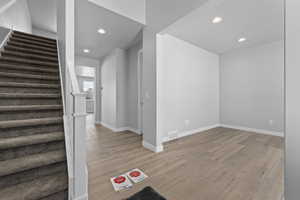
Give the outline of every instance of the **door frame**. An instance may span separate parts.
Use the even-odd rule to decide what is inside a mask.
[[[142,85],[143,79],[143,61],[142,63],[143,55],[143,49],[140,49],[137,54],[138,61],[137,64],[137,71],[138,89],[138,105],[137,103],[138,109],[138,130],[139,134],[143,135],[143,106],[144,102],[143,97],[143,83]]]

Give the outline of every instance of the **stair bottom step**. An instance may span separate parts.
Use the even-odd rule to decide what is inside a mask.
[[[62,173],[66,173],[67,175],[67,166],[66,162],[60,162],[62,163],[58,163],[37,168],[29,170],[23,172],[5,176],[1,177],[0,182],[0,188],[4,188],[12,186],[18,184],[31,181],[38,178],[51,175],[54,174]]]
[[[15,185],[0,190],[1,197],[0,198],[2,200],[36,200],[44,198],[47,198],[52,195],[55,194],[59,193],[66,190],[68,186],[68,180],[67,176],[64,172],[63,174],[56,174],[51,176],[47,176],[42,178],[36,179],[29,182],[27,182]]]

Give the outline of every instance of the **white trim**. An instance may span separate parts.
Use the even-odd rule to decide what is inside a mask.
[[[113,131],[114,132],[116,132],[116,128],[108,124],[101,121],[102,122],[96,122],[100,124],[99,125],[105,126],[104,127],[109,129]]]
[[[114,132],[118,132],[129,131],[133,132],[139,135],[141,134],[139,130],[129,127],[125,127],[117,128],[110,125],[106,123],[102,122],[97,121],[94,123],[98,125],[102,125],[102,126],[109,129]]]
[[[250,128],[241,126],[228,125],[224,124],[220,124],[220,127],[235,129],[246,131],[253,132],[261,134],[270,135],[275,136],[284,137],[284,133],[283,132],[279,132],[267,130],[261,129]]]
[[[156,153],[162,152],[163,150],[163,146],[162,145],[158,146],[155,146],[149,143],[144,140],[143,139],[142,145],[143,143],[143,147],[145,147],[147,149]]]
[[[143,55],[143,49],[140,49],[138,52],[137,72],[138,90],[138,106],[137,104],[138,112],[138,125],[139,133],[140,135],[143,129],[143,106],[144,102],[143,97],[143,88],[142,84],[143,78],[143,74],[142,76],[143,70],[141,60],[141,59]]]
[[[140,130],[129,127],[127,127],[127,130],[135,133],[139,135],[141,135],[141,131]]]
[[[79,197],[73,199],[75,200],[88,200],[88,194],[86,194]]]
[[[164,143],[167,142],[177,139],[188,136],[200,133],[204,131],[208,131],[207,130],[215,128],[220,127],[220,124],[215,124],[215,125],[203,127],[196,129],[191,130],[183,132],[178,134],[177,137],[174,137],[170,138],[167,136],[163,138],[163,141]]]

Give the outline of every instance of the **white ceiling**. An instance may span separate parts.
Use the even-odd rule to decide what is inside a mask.
[[[143,27],[143,25],[139,23],[107,10],[101,7],[89,2],[86,0],[76,0],[76,21],[75,34],[76,54],[93,58],[100,58],[104,56],[116,48],[126,48],[131,45],[134,40]],[[104,28],[107,32],[105,35],[101,35],[96,31],[100,28]],[[83,53],[83,49],[87,49],[85,48],[90,49],[91,52],[87,54]]]
[[[56,11],[57,11],[56,4],[56,0],[28,0],[28,4],[31,16],[32,22],[33,27],[36,28],[50,32],[55,33],[57,32],[57,28]]]
[[[158,32],[173,23],[180,18],[184,16],[193,10],[199,7],[206,2],[211,0],[146,0],[146,22],[147,26],[149,26],[154,30]]]
[[[163,33],[167,33],[196,45],[207,50],[218,53],[223,53],[241,47],[247,47],[283,39],[284,35],[284,0],[224,0],[218,1],[210,0],[210,1],[174,23],[163,31]],[[225,20],[219,24],[212,24],[211,21],[216,16],[220,16]],[[246,37],[247,41],[243,43],[238,43],[237,40],[241,37]]]

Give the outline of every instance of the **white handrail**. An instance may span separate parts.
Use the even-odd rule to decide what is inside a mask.
[[[11,7],[12,5],[16,3],[17,0],[12,0],[10,1],[0,8],[0,14],[1,14]]]

